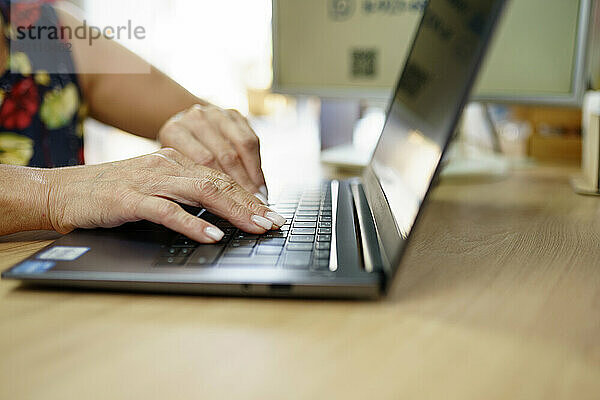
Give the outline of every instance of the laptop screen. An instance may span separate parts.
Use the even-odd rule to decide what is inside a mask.
[[[407,238],[411,231],[448,141],[455,128],[459,116],[469,93],[491,33],[504,0],[429,0],[399,81],[378,146],[365,178],[372,183],[366,186],[370,203],[380,204],[374,212],[384,252],[391,263],[396,262],[403,240]],[[385,201],[376,194],[368,192],[382,191]],[[382,212],[380,208],[387,203],[390,211]],[[378,182],[378,189],[372,182]]]

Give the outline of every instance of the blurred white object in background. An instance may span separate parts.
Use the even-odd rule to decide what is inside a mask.
[[[103,124],[93,119],[88,119],[85,123],[85,145],[84,147],[86,164],[97,164],[116,161],[135,157],[157,151],[160,147],[158,142],[129,134],[112,127]]]
[[[125,40],[120,43],[162,70],[194,94],[223,107],[239,109],[243,114],[248,112],[246,88],[258,89],[271,87],[271,63],[271,2],[267,0],[193,0],[86,0],[84,6],[85,15],[90,23],[101,26],[123,24],[130,20],[135,24],[144,26],[147,33],[146,40]]]
[[[596,195],[600,195],[600,91],[592,91],[587,93],[584,99],[582,129],[583,138],[582,149],[582,170],[580,175],[574,177],[571,182],[575,191],[580,194]]]
[[[321,162],[325,165],[332,167],[360,171],[369,164],[376,147],[385,123],[385,111],[379,107],[369,107],[364,112],[364,116],[357,121],[354,128],[353,136],[353,140],[351,144],[332,147],[321,152]]]
[[[237,109],[244,114],[249,112],[247,89],[266,89],[270,87],[272,74],[271,17],[271,0],[193,0],[81,0],[83,11],[81,17],[87,19],[88,25],[103,26],[127,25],[128,21],[145,27],[146,40],[122,40],[120,43],[156,66],[195,95],[222,107]],[[133,156],[153,150],[157,145],[148,141],[90,121],[86,126],[86,162],[97,163]]]
[[[486,105],[479,103],[471,103],[465,107],[457,135],[452,142],[444,160],[441,176],[445,179],[449,179],[467,182],[501,178],[507,176],[510,170],[510,163],[507,156],[499,150],[500,142],[498,130]]]

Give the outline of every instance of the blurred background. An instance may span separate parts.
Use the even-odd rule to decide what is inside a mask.
[[[324,150],[322,160],[336,166],[358,167],[367,160],[383,123],[386,104],[425,2],[414,0],[194,0],[102,0],[73,0],[81,10],[80,17],[97,26],[126,24],[128,20],[146,28],[147,38],[141,41],[122,41],[123,45],[145,58],[194,94],[221,107],[238,109],[249,118],[267,148],[290,147],[293,140],[307,140]],[[475,100],[465,113],[456,152],[481,164],[480,154],[523,160],[563,161],[578,162],[581,157],[581,107],[585,90],[598,89],[600,70],[598,64],[600,20],[598,2],[593,0],[513,0],[479,83]],[[86,162],[96,163],[130,157],[157,149],[156,143],[89,121],[86,132]],[[363,76],[350,76],[358,71]],[[355,58],[347,62],[348,54]]]
[[[271,0],[199,0],[195,1],[177,0],[105,0],[101,1],[83,0],[74,3],[81,9],[81,14],[89,23],[97,26],[120,25],[130,20],[146,28],[147,39],[143,41],[121,41],[121,43],[150,62],[197,96],[225,108],[234,108],[247,115],[249,111],[248,90],[263,91],[271,86],[272,71],[271,18]],[[94,121],[89,121],[86,131],[86,159],[89,164],[125,158],[152,151],[157,145],[152,142],[105,127]]]

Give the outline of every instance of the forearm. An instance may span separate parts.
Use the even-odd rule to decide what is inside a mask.
[[[150,66],[146,61],[114,41],[102,37],[91,46],[85,40],[74,38],[71,41],[74,60],[78,71],[83,72],[78,75],[84,98],[90,110],[90,116],[102,122],[140,136],[155,139],[162,125],[171,117],[195,104],[208,104],[193,95],[157,69]],[[63,10],[57,9],[62,24],[74,30],[81,26],[81,22]],[[125,70],[136,71],[148,70],[150,73],[136,74],[129,74],[114,73],[116,62]],[[89,74],[85,71],[112,71],[111,73]]]
[[[155,139],[160,129],[170,117],[196,104],[206,104],[158,70],[151,67],[149,74],[138,74],[120,75],[114,74],[98,75],[94,77],[94,83],[87,97],[92,117],[102,122],[134,134],[148,138]]]
[[[49,172],[45,170],[31,168],[0,165],[0,235],[4,235],[22,231],[39,230],[52,230],[53,228],[48,217],[48,194],[49,186],[48,182]]]

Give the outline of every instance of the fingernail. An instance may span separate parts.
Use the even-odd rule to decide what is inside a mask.
[[[216,241],[220,241],[224,236],[224,232],[217,228],[212,226],[210,226],[205,229],[205,234]]]
[[[284,217],[275,212],[267,212],[265,217],[274,223],[274,225],[281,227],[288,221]]]
[[[266,186],[264,185],[263,185],[259,188],[260,194],[261,192],[264,196],[264,197],[268,199],[268,190]]]
[[[267,230],[271,230],[273,227],[273,223],[267,219],[263,217],[257,215],[253,215],[251,219],[255,224]]]
[[[268,203],[268,201],[266,197],[261,193],[255,193],[254,196],[260,200],[264,205],[267,205]]]

